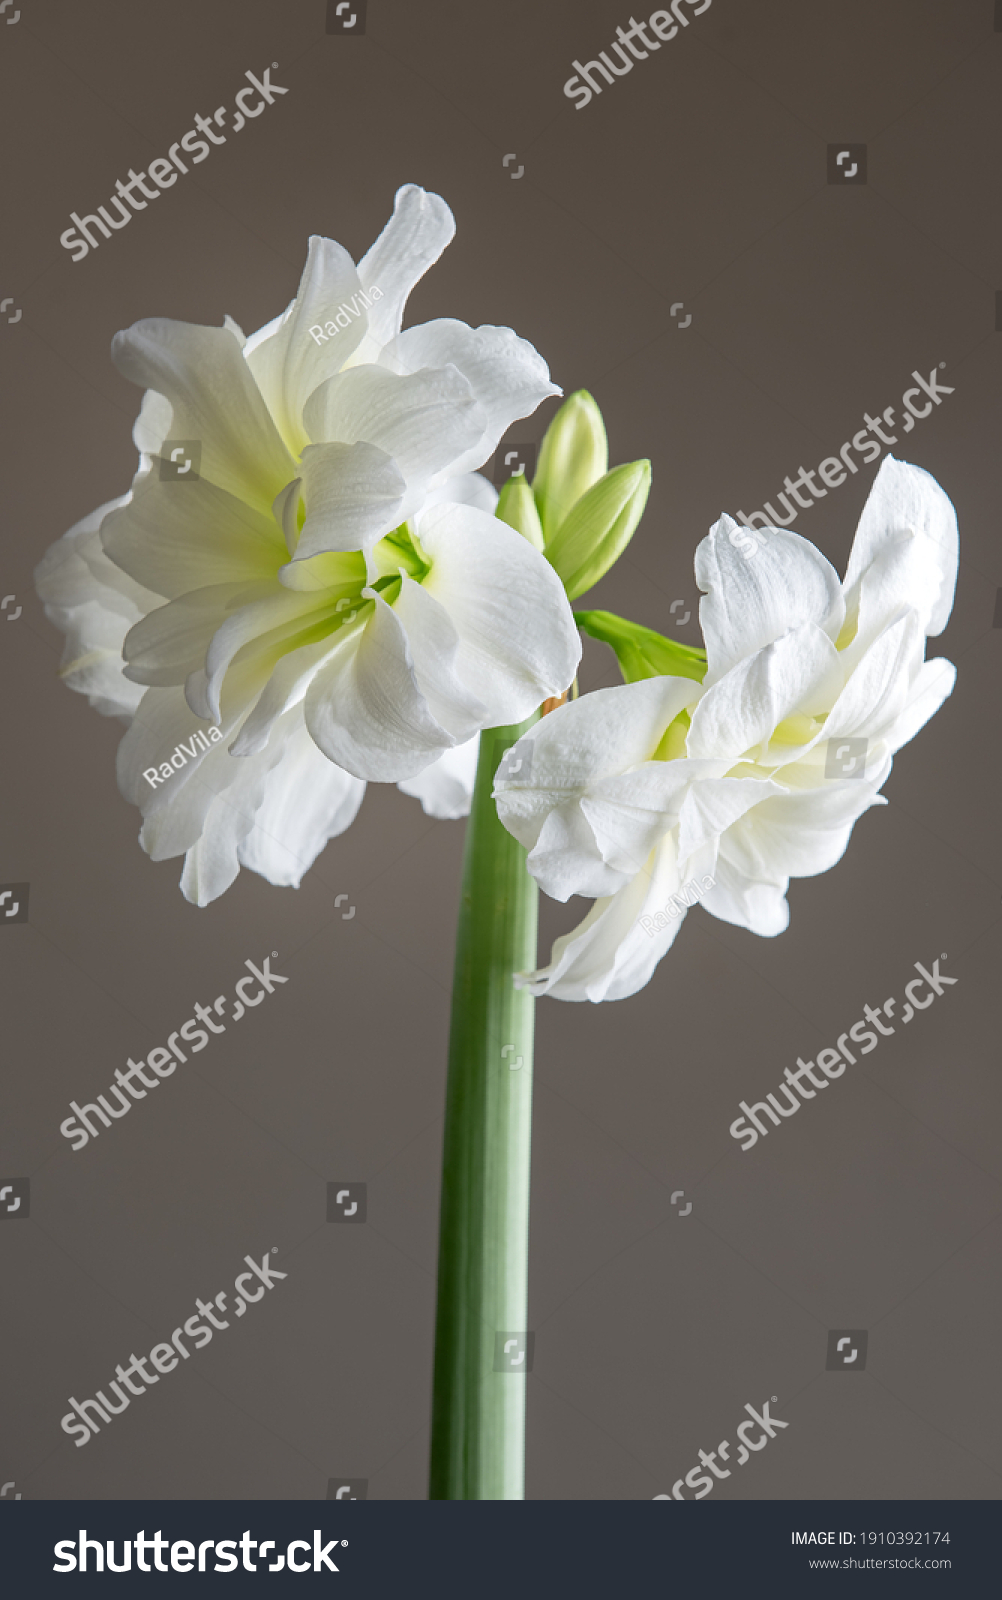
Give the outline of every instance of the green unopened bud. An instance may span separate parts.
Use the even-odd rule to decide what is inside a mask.
[[[575,620],[582,632],[608,645],[614,650],[625,682],[630,683],[657,676],[687,677],[702,683],[707,669],[707,659],[705,650],[685,646],[652,630],[605,611],[574,612]]]
[[[533,488],[536,504],[547,542],[551,541],[574,505],[608,470],[608,444],[601,412],[591,395],[584,389],[571,394],[558,411],[543,438]]]
[[[541,553],[544,548],[543,531],[532,492],[523,473],[509,479],[500,492],[496,512],[497,517],[523,536]]]
[[[545,552],[563,582],[569,599],[573,600],[596,584],[623,552],[638,524],[646,504],[651,482],[651,462],[642,460],[615,468],[596,483],[576,503]]]

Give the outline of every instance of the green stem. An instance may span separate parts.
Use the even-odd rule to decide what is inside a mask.
[[[536,967],[537,886],[525,868],[525,851],[499,823],[491,793],[500,757],[537,718],[521,725],[483,731],[465,847],[461,902],[456,945],[444,1140],[431,1457],[430,1498],[453,1500],[523,1499],[525,1374],[495,1369],[496,1350],[506,1339],[526,1333],[530,1154],[534,997],[513,985],[513,973]]]

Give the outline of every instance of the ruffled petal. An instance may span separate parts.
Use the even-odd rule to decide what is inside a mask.
[[[49,620],[66,635],[59,676],[75,691],[86,695],[91,705],[102,714],[129,720],[143,697],[143,688],[124,678],[122,648],[127,631],[152,607],[160,603],[160,596],[144,588],[111,562],[102,549],[99,530],[105,517],[130,499],[127,495],[104,504],[79,521],[49,549],[35,570],[36,588]]]
[[[612,897],[598,899],[582,923],[573,932],[554,941],[549,965],[531,974],[516,975],[516,986],[530,989],[532,993],[570,1001],[599,1001],[627,998],[643,988],[675,939],[685,915],[670,898],[680,887],[673,843],[669,836],[652,854],[642,871]]]
[[[501,522],[468,506],[441,505],[420,516],[417,523],[421,543],[433,565],[422,587],[446,609],[459,637],[456,674],[487,708],[486,726],[502,726],[523,721],[544,699],[562,694],[570,684],[581,656],[581,642],[563,586],[548,562],[528,542]]]
[[[705,692],[694,710],[686,744],[690,756],[699,759],[737,758],[754,747],[766,745],[780,722],[796,713],[810,717],[830,711],[845,683],[837,652],[830,638],[812,622],[798,627],[738,662]]]
[[[267,515],[278,492],[296,475],[294,463],[276,428],[236,338],[224,328],[213,328],[164,319],[147,319],[116,335],[112,342],[112,357],[125,378],[165,396],[172,407],[171,437],[201,441],[200,475]],[[193,485],[178,482],[168,485],[179,494],[187,494]]]
[[[186,851],[180,886],[186,899],[203,908],[227,890],[238,875],[241,862],[241,848],[254,828],[264,804],[269,780],[282,755],[281,745],[277,744],[257,755],[238,762],[228,755],[216,759],[230,761],[236,769],[226,784],[210,796],[201,811],[198,837]],[[158,849],[149,849],[155,860],[179,853],[176,849],[165,850],[165,839],[161,835]],[[208,771],[186,792],[185,799],[190,803],[199,787],[204,788]],[[288,853],[275,852],[277,859],[288,864]],[[141,837],[145,845],[150,831],[148,824]]]
[[[729,778],[720,776],[693,783],[686,791],[680,809],[677,849],[681,872],[686,876],[692,871],[690,863],[699,860],[703,852],[716,846],[718,840],[765,800],[785,792],[780,785],[767,778]]]
[[[339,370],[364,339],[369,311],[361,297],[362,285],[350,254],[333,240],[312,235],[297,294],[284,313],[249,338],[242,352],[290,453],[297,456],[308,440],[303,420],[304,406],[316,387]]]
[[[399,373],[415,372],[423,367],[440,368],[452,364],[467,378],[474,394],[486,413],[487,422],[478,442],[455,461],[452,471],[465,472],[481,466],[494,452],[503,434],[515,420],[530,415],[545,397],[562,393],[550,380],[547,365],[531,344],[519,337],[509,328],[486,325],[476,329],[454,319],[440,319],[417,326],[397,336],[382,352],[379,363]]]
[[[715,886],[707,892],[703,902],[706,910],[718,919],[746,929],[761,937],[774,937],[784,932],[789,925],[789,907],[785,897],[788,880],[784,878],[778,883],[767,882],[749,877],[730,859],[729,836],[723,841],[713,872]]]
[[[750,810],[723,836],[719,852],[750,881],[785,886],[790,877],[811,877],[830,870],[843,855],[853,827],[859,816],[874,804],[877,785],[863,780],[830,780],[810,789],[771,794]]]
[[[373,615],[363,628],[353,629],[310,683],[305,702],[305,717],[310,733],[324,754],[347,772],[370,781],[394,781],[415,776],[446,750],[459,742],[435,719],[418,685],[406,632],[393,610],[377,596]]]
[[[573,894],[612,896],[641,867],[657,841],[671,827],[681,795],[701,768],[697,763],[649,761],[669,725],[698,689],[689,679],[655,678],[597,691],[558,708],[528,730],[517,745],[517,767],[510,761],[497,772],[494,794],[500,821],[529,852],[527,866],[548,895],[563,902]]]
[[[188,675],[203,665],[212,640],[236,607],[250,611],[248,602],[256,600],[265,604],[274,591],[274,584],[223,583],[185,594],[153,609],[129,631],[123,646],[126,676],[133,682],[159,687],[183,684]],[[206,711],[199,706],[198,715],[214,716],[215,708]]]
[[[446,751],[435,761],[415,777],[398,782],[397,787],[404,793],[419,800],[425,813],[438,819],[453,820],[468,816],[471,807],[479,750],[480,739],[478,734],[466,742]]]
[[[365,784],[327,760],[310,737],[299,711],[280,719],[273,736],[281,743],[281,760],[270,769],[253,826],[237,848],[240,863],[266,878],[271,884],[297,887],[329,840],[343,833],[354,820],[364,795]]]
[[[273,580],[286,555],[285,543],[275,519],[201,478],[177,492],[177,484],[161,483],[154,472],[136,474],[130,496],[104,518],[99,529],[106,556],[154,595],[172,599],[198,588],[225,583]]]
[[[311,440],[353,444],[362,440],[391,456],[410,491],[399,517],[401,521],[422,503],[425,486],[470,451],[483,434],[487,417],[465,377],[454,367],[424,369],[402,377],[376,365],[357,366],[326,381],[311,396],[303,415]]]
[[[404,576],[393,611],[406,633],[417,685],[434,717],[458,742],[467,742],[473,734],[492,720],[487,706],[469,689],[461,674],[460,640],[452,618],[441,603],[421,585]]]
[[[274,725],[287,711],[301,702],[315,674],[326,662],[341,641],[336,633],[316,643],[299,647],[282,655],[275,666],[264,689],[242,726],[238,737],[230,747],[231,753],[238,757],[256,753],[267,743]]]
[[[478,473],[471,472],[459,474],[450,474],[428,489],[423,502],[423,510],[429,510],[431,506],[446,503],[469,505],[493,517],[498,503],[498,492],[486,477]]]
[[[925,632],[932,637],[943,632],[952,610],[959,558],[959,537],[955,509],[945,492],[932,476],[922,469],[888,456],[882,462],[860,518],[843,583],[851,611],[859,582],[888,546],[908,535],[918,544],[919,561],[910,563],[906,580],[899,580],[899,605],[921,605]],[[885,606],[893,602],[893,594],[882,597]],[[875,622],[891,620],[889,611]]]
[[[302,561],[322,552],[370,551],[376,542],[399,525],[405,506],[406,482],[396,463],[385,452],[366,442],[310,445],[304,449],[301,468],[306,514],[293,560]]]
[[[368,314],[368,331],[348,365],[376,360],[381,349],[397,335],[401,328],[406,301],[414,286],[438,259],[455,235],[456,227],[452,212],[442,197],[409,183],[397,190],[393,214],[377,240],[358,264],[358,274],[363,288],[371,297],[377,289],[380,294]]]
[[[696,583],[705,593],[700,602],[700,619],[709,663],[703,686],[708,689],[742,660],[804,624],[812,624],[836,642],[844,622],[845,608],[841,584],[833,567],[810,542],[787,530],[770,529],[768,541],[747,559],[730,538],[743,532],[730,517],[724,514],[697,548],[695,559]]]
[[[878,738],[893,737],[894,724],[908,702],[912,682],[920,666],[923,635],[921,621],[916,612],[909,611],[888,627],[870,647],[850,677],[828,716],[824,731],[825,740],[845,736]]]
[[[204,656],[204,668],[193,669],[186,681],[186,692],[189,703],[197,715],[219,721],[221,700],[227,675],[239,652],[245,674],[255,674],[259,687],[263,689],[278,661],[308,629],[329,627],[331,636],[336,630],[328,596],[279,588],[261,596],[247,595],[247,603],[239,604],[239,596],[234,599],[226,619],[214,632]]]
[[[671,722],[700,694],[700,686],[690,680],[670,677],[658,677],[598,690],[556,708],[524,734],[523,741],[531,744],[531,768],[519,774],[517,789],[506,783],[499,800],[519,799],[528,783],[535,789],[579,792],[651,760]]]
[[[953,691],[957,674],[955,666],[944,658],[934,658],[922,665],[911,684],[906,701],[896,719],[892,730],[885,737],[889,751],[894,753],[915,736]]]

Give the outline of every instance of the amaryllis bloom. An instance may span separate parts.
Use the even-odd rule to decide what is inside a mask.
[[[400,332],[406,297],[455,233],[451,212],[440,198],[408,185],[398,192],[393,218],[359,265],[334,241],[313,237],[298,294],[285,312],[248,339],[228,317],[222,329],[151,319],[115,336],[112,354],[121,371],[146,390],[134,435],[141,461],[129,495],[89,515],[50,549],[36,576],[49,616],[69,635],[62,676],[100,710],[132,721],[117,758],[120,789],[144,814],[141,843],[155,860],[185,854],[182,892],[202,906],[228,888],[242,863],[277,883],[297,883],[326,841],[351,823],[367,780],[399,781],[438,814],[459,815],[466,809],[479,729],[523,720],[542,700],[566,690],[580,657],[580,642],[560,579],[531,543],[492,516],[497,495],[477,471],[507,428],[557,391],[539,354],[509,329],[441,319]]]
[[[663,675],[596,692],[552,712],[520,741],[521,761],[507,760],[498,775],[496,798],[501,821],[529,851],[528,866],[546,892],[561,901],[576,893],[596,898],[589,915],[572,933],[556,941],[549,966],[517,980],[535,992],[570,1000],[623,999],[646,984],[697,897],[712,915],[766,937],[788,927],[788,879],[825,872],[841,858],[856,819],[880,798],[895,752],[915,735],[952,690],[956,671],[946,659],[925,660],[925,638],[942,633],[951,612],[959,556],[955,511],[940,486],[923,470],[886,457],[861,516],[843,583],[818,549],[788,529],[770,528],[755,561],[746,560],[732,542],[733,520],[724,515],[699,546],[694,560],[708,667],[703,682]]]

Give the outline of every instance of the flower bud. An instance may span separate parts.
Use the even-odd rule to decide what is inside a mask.
[[[555,416],[543,439],[533,486],[536,504],[546,539],[551,541],[575,504],[608,470],[608,443],[601,413],[591,394],[580,389],[568,397]]]
[[[541,553],[544,548],[543,531],[533,494],[523,473],[509,479],[500,492],[495,516],[522,535]]]
[[[580,498],[562,523],[556,536],[547,543],[545,554],[563,581],[568,598],[572,600],[591,588],[621,555],[636,529],[646,504],[651,482],[651,462],[643,460],[618,467],[607,473]]]

